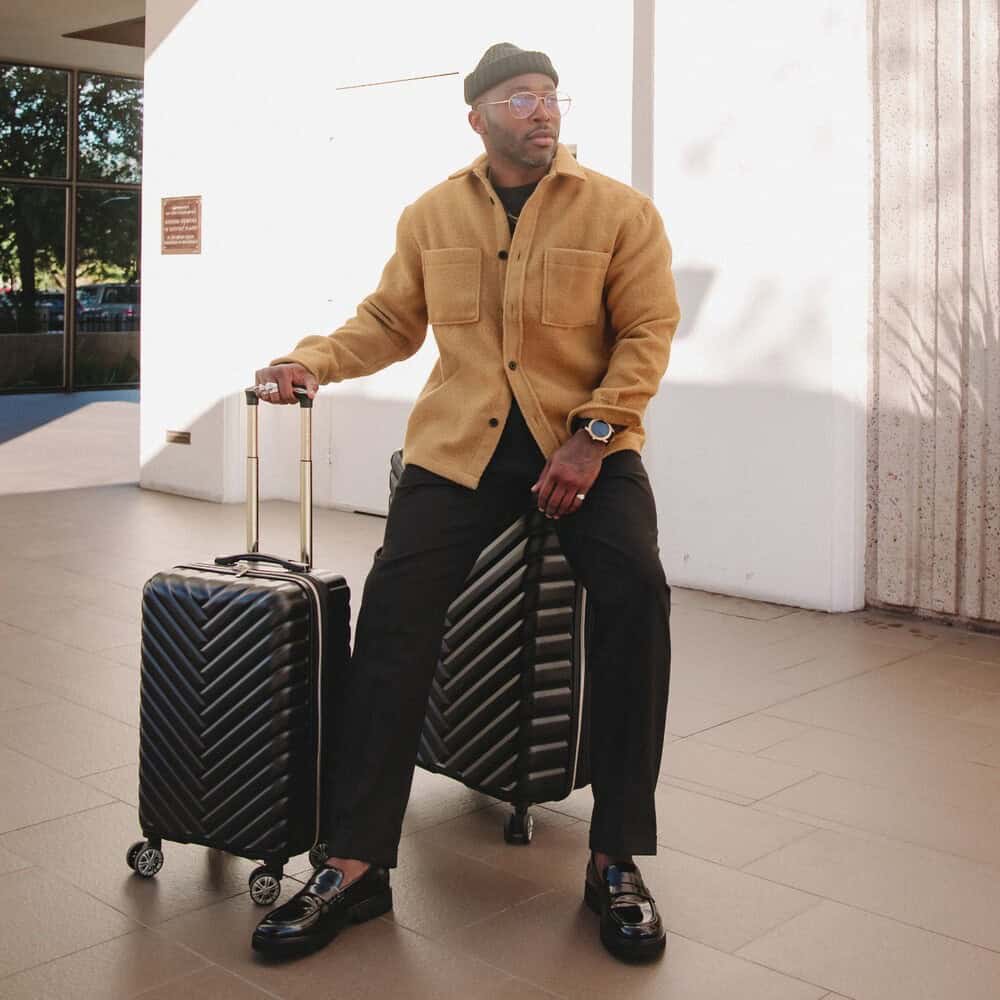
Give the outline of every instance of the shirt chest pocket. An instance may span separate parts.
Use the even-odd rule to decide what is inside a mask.
[[[548,248],[544,250],[543,265],[542,324],[561,327],[574,327],[591,326],[597,323],[600,317],[605,278],[610,259],[610,253],[564,248]]]
[[[428,313],[428,320],[431,325],[470,324],[478,322],[480,309],[481,251],[477,248],[444,248],[422,251],[422,266],[425,296]]]

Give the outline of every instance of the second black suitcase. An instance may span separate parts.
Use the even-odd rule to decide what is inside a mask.
[[[514,805],[503,830],[508,843],[528,844],[534,823],[528,810],[531,804],[560,800],[589,783],[589,680],[586,660],[587,636],[591,621],[585,588],[575,579],[552,526],[539,511],[518,518],[480,553],[458,596],[447,611],[440,654],[427,705],[416,762],[425,770],[450,776],[477,790]],[[390,497],[403,470],[402,452],[395,452],[390,463]]]
[[[349,663],[350,595],[343,575],[312,569],[311,400],[301,394],[302,448],[300,463],[301,560],[289,561],[258,553],[257,396],[247,390],[248,424],[247,552],[217,559],[212,563],[177,566],[150,579],[143,591],[140,709],[139,818],[144,838],[130,847],[125,860],[140,876],[151,877],[163,867],[163,840],[200,844],[264,862],[250,876],[251,897],[267,906],[277,899],[284,867],[290,857],[309,850],[313,864],[322,864],[322,753],[333,718],[332,699],[324,695]]]

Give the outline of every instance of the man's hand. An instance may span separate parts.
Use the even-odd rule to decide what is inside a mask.
[[[538,509],[548,517],[555,518],[575,512],[585,502],[578,499],[578,494],[586,495],[599,474],[606,448],[605,444],[593,441],[585,431],[581,429],[556,451],[546,463],[538,480],[530,491],[537,493]]]
[[[319,384],[315,376],[301,364],[287,363],[266,367],[256,372],[254,384],[258,386],[268,383],[275,383],[279,387],[276,392],[264,393],[258,392],[258,397],[262,400],[277,404],[291,404],[297,402],[293,390],[293,386],[300,386],[306,389],[310,398],[315,397]]]

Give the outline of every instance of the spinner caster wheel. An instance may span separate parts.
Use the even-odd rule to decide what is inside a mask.
[[[326,842],[321,841],[312,847],[308,854],[309,861],[313,868],[321,867],[326,862],[328,855]]]
[[[522,812],[516,811],[507,817],[504,828],[504,838],[507,843],[525,845],[531,842],[533,830],[533,817],[526,811]]]
[[[141,841],[132,845],[127,852],[126,860],[130,867],[139,875],[144,878],[151,878],[159,872],[163,865],[164,858],[161,850],[150,845],[148,841]]]
[[[257,868],[252,872],[249,878],[250,896],[256,904],[266,906],[273,904],[280,895],[281,888],[280,883],[281,875],[266,865]]]
[[[145,841],[138,841],[129,847],[126,854],[126,864],[135,871],[137,854],[146,846]]]

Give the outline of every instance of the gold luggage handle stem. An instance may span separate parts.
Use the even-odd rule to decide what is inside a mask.
[[[294,391],[300,407],[301,415],[299,477],[300,537],[300,560],[307,570],[312,567],[313,529],[312,432],[312,414],[313,400],[304,389],[295,386]],[[244,390],[247,407],[247,450],[246,469],[247,495],[246,518],[246,549],[248,553],[259,553],[259,400],[253,388]]]

